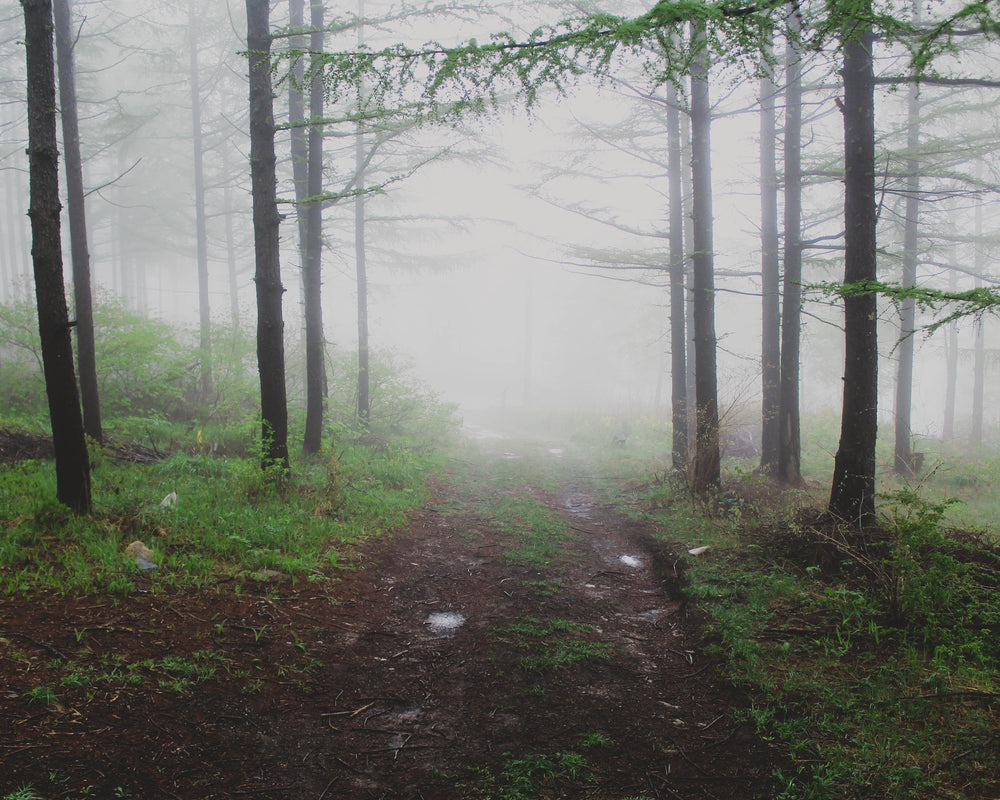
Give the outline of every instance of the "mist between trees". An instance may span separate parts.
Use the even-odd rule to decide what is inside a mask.
[[[55,3],[55,52],[49,2],[26,1],[3,16],[5,232],[0,281],[9,326],[4,336],[0,378],[8,388],[45,363],[55,438],[78,443],[67,458],[84,461],[83,430],[101,439],[101,325],[90,318],[92,294],[117,310],[169,321],[191,356],[172,386],[203,414],[238,404],[226,394],[219,332],[256,344],[256,363],[241,349],[240,369],[258,370],[263,459],[284,468],[289,463],[288,418],[304,415],[303,450],[317,453],[329,430],[324,411],[332,364],[354,351],[355,424],[373,425],[370,351],[399,350],[431,386],[465,407],[537,405],[672,419],[671,459],[701,493],[718,485],[725,441],[752,441],[762,469],[791,485],[802,483],[800,414],[843,411],[839,445],[832,459],[830,513],[855,525],[873,519],[876,466],[912,477],[921,469],[918,441],[925,437],[991,442],[996,426],[987,400],[997,389],[989,301],[974,314],[926,331],[958,293],[995,283],[997,204],[997,3],[874,6],[864,0],[828,4],[628,3],[391,4],[365,0],[354,6],[292,3]],[[28,151],[53,163],[58,104],[74,308],[67,318],[58,285],[58,233],[28,229]],[[30,220],[54,222],[55,184],[35,185],[43,165],[31,162]],[[47,329],[56,340],[74,331],[83,414],[65,370],[67,355],[47,354]],[[85,462],[67,470],[60,498],[86,511]],[[36,351],[23,312],[35,281],[42,347]],[[896,431],[892,463],[876,463],[878,429]],[[920,299],[898,287],[941,291]]]

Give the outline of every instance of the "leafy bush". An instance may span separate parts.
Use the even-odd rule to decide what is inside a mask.
[[[426,446],[439,441],[457,427],[456,406],[442,401],[439,396],[420,381],[405,358],[392,351],[376,351],[371,354],[369,369],[370,393],[370,428],[374,433],[396,437],[403,437],[416,446]],[[357,352],[340,351],[331,356],[328,367],[330,377],[328,407],[329,424],[342,433],[354,427],[356,415],[357,391]]]
[[[254,339],[242,330],[216,327],[211,331],[213,392],[210,397],[198,397],[197,386],[200,375],[198,347],[195,334],[172,326],[164,321],[127,308],[118,298],[98,294],[94,308],[98,383],[103,414],[106,418],[125,419],[131,417],[174,420],[193,419],[224,421],[243,416],[257,407],[257,389]],[[30,301],[16,301],[0,307],[0,409],[5,414],[46,415],[47,407],[35,307]]]

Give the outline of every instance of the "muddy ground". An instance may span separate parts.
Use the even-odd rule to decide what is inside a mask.
[[[668,532],[662,540],[646,524],[628,520],[600,503],[582,470],[565,460],[548,492],[532,484],[495,486],[483,481],[473,493],[445,480],[407,528],[364,547],[337,581],[224,582],[198,590],[153,590],[157,575],[128,597],[38,595],[0,598],[0,798],[28,784],[43,798],[271,798],[275,800],[502,798],[767,798],[770,754],[739,716],[740,696],[728,685],[715,656],[705,656],[700,615],[682,597],[684,532]],[[569,525],[561,556],[545,566],[509,556],[518,546],[518,531],[489,514],[490,503],[527,494],[553,508]]]

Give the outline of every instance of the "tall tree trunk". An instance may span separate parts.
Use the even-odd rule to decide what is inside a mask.
[[[64,283],[61,243],[55,81],[53,53],[53,20],[51,0],[22,0],[25,28],[30,185],[29,192],[33,266],[43,366],[55,452],[58,500],[79,513],[88,513],[91,508],[90,469],[73,361],[73,352]]]
[[[783,157],[784,167],[784,241],[781,334],[777,479],[786,485],[799,486],[803,484],[801,473],[800,384],[802,250],[801,239],[802,178],[801,171],[801,129],[802,101],[801,52],[792,40],[786,44],[785,65],[785,116]],[[797,20],[793,12],[792,25]]]
[[[693,459],[697,433],[696,415],[694,317],[694,301],[693,254],[695,250],[695,242],[693,216],[692,159],[692,138],[690,108],[690,103],[687,112],[681,114],[681,134],[682,152],[686,168],[682,169],[682,187],[684,208],[683,233],[685,258],[685,324],[686,370],[685,379],[687,403],[687,436],[689,465]]]
[[[276,201],[276,161],[274,145],[274,124],[270,61],[269,0],[246,0],[248,32],[247,43],[249,53],[251,169],[256,270],[255,277],[258,313],[257,350],[261,395],[262,433],[262,458],[264,465],[287,469],[289,465],[287,441],[288,425],[283,333],[282,302],[283,288],[280,275],[279,238],[280,219]]]
[[[832,515],[853,525],[867,524],[875,519],[875,455],[877,428],[877,306],[874,291],[845,298],[845,368],[841,436],[835,461],[829,509]],[[873,36],[869,19],[872,7],[868,4],[866,13],[858,14],[844,41],[844,94],[843,109],[845,136],[845,283],[851,285],[876,280],[876,206],[875,202]]]
[[[709,59],[703,27],[692,26],[692,43],[698,50],[692,65],[691,84],[692,174],[694,241],[693,262],[696,428],[696,446],[693,490],[701,494],[721,484],[721,468],[717,390],[716,343],[714,304],[714,271],[710,133],[711,125],[711,112],[708,81]]]
[[[304,54],[294,59],[288,84],[288,107],[289,111],[291,159],[296,206],[296,218],[298,226],[300,269],[304,263],[307,234],[305,202],[308,196],[308,131],[305,118],[305,54],[307,38],[303,33],[290,36],[289,45],[292,50]],[[304,30],[304,16],[305,0],[289,0],[289,26],[292,31]]]
[[[358,375],[357,414],[360,425],[367,427],[370,419],[370,351],[368,317],[368,300],[367,257],[365,234],[366,197],[364,193],[366,157],[364,127],[360,117],[364,87],[358,85],[359,111],[355,143],[356,184],[358,192],[355,198],[355,234],[357,301],[358,349]],[[358,0],[358,17],[364,19],[364,0]],[[363,24],[358,29],[358,44],[363,43]]]
[[[985,376],[985,340],[983,322],[978,318],[975,323],[973,390],[972,422],[970,433],[970,443],[975,447],[981,446],[983,441],[984,425],[984,398]],[[977,280],[977,287],[982,285],[981,281]]]
[[[209,289],[208,245],[204,172],[204,151],[201,115],[201,91],[199,75],[198,30],[199,22],[196,3],[192,1],[189,6],[189,22],[190,48],[189,61],[192,116],[192,130],[195,218],[195,231],[199,310],[199,345],[200,377],[199,394],[203,402],[208,401],[213,391],[211,337],[211,315]]]
[[[224,186],[224,210],[227,265],[231,325],[234,332],[240,328],[240,315],[235,234],[233,221],[234,215],[231,186],[228,177]],[[223,148],[223,167],[225,175],[229,176],[227,151]]]
[[[76,314],[77,358],[85,433],[98,442],[103,439],[98,383],[89,250],[88,247],[84,189],[76,91],[70,0],[54,0],[53,6],[65,166],[75,308]]]
[[[975,447],[983,443],[984,424],[985,358],[985,333],[982,319],[977,319],[975,325],[972,422],[970,441]],[[982,277],[986,270],[986,257],[982,240],[983,232],[983,208],[982,197],[976,199],[974,214],[974,244],[973,269],[976,275],[975,282],[976,288],[981,288],[983,284]]]
[[[775,153],[776,142],[775,97],[778,90],[769,75],[761,80],[760,117],[761,245],[762,291],[762,328],[761,351],[762,381],[761,452],[760,467],[763,472],[772,473],[776,471],[779,457],[780,353],[780,320],[778,208],[778,186]]]
[[[954,431],[959,350],[958,345],[958,330],[957,323],[953,321],[945,327],[945,357],[946,365],[944,415],[942,435],[943,440],[949,441],[954,438]],[[957,273],[952,269],[949,273],[948,289],[951,293],[957,291]]]
[[[686,471],[689,455],[687,420],[686,310],[684,247],[684,203],[682,173],[682,148],[679,100],[676,86],[669,82],[667,92],[669,227],[669,252],[671,375],[672,464],[675,471]]]
[[[900,475],[912,477],[916,471],[912,448],[912,399],[915,311],[915,298],[905,296],[900,305],[900,338],[896,379],[894,469]],[[916,286],[918,256],[920,200],[919,160],[916,155],[920,139],[920,113],[917,85],[911,84],[908,91],[908,119],[907,142],[908,157],[905,162],[906,177],[904,187],[905,199],[902,265],[902,287]]]
[[[303,266],[303,285],[305,306],[307,407],[303,449],[306,454],[319,452],[322,443],[323,413],[326,394],[325,348],[322,307],[322,203],[320,199],[323,189],[323,127],[319,122],[324,112],[324,98],[321,72],[317,63],[319,57],[315,55],[310,89],[310,109],[311,123],[308,130],[308,154],[305,256]],[[310,49],[316,55],[323,51],[324,6],[320,0],[314,0],[311,6],[311,24]]]

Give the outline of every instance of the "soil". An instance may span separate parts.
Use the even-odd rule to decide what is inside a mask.
[[[704,655],[702,620],[681,593],[687,542],[667,543],[647,524],[623,517],[598,501],[587,475],[565,459],[550,492],[528,485],[480,485],[477,497],[444,481],[406,528],[366,544],[335,582],[282,578],[180,590],[156,585],[156,574],[130,595],[71,597],[42,593],[0,598],[0,798],[28,784],[43,798],[270,798],[274,800],[517,798],[748,798],[769,796],[770,753],[738,715],[742,702],[714,656]],[[519,533],[489,514],[490,499],[530,494],[568,522],[562,554],[546,566],[510,557]]]

